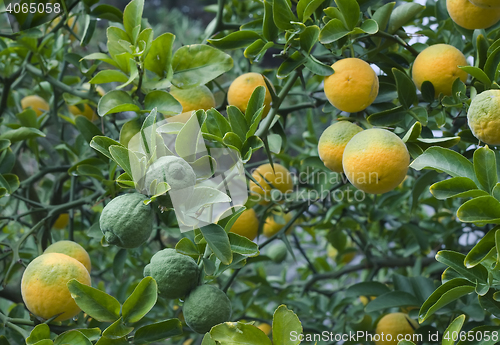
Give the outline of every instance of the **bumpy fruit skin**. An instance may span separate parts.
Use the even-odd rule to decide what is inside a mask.
[[[27,267],[23,274],[21,284],[21,292],[23,300],[28,310],[35,315],[44,319],[48,319],[58,314],[63,313],[54,320],[57,321],[62,321],[70,319],[79,313],[80,309],[75,302],[66,284],[69,280],[74,279],[85,285],[90,285],[91,281],[89,273],[83,264],[76,260],[64,254],[58,253],[48,253],[35,258]]]
[[[327,127],[320,137],[318,145],[318,152],[321,160],[322,160],[326,167],[335,172],[341,173],[343,171],[342,164],[342,158],[345,147],[352,137],[363,130],[362,128],[348,121],[339,121]]]
[[[382,194],[390,191],[397,187],[405,178],[409,165],[410,157],[405,144],[396,134],[384,129],[372,128],[361,132],[355,135],[349,142],[344,150],[343,161],[344,172],[351,183],[357,188],[365,192],[375,194]]]
[[[292,176],[288,170],[280,164],[274,163],[274,171],[272,165],[268,163],[260,166],[252,173],[252,177],[260,184],[258,185],[251,180],[249,185],[250,191],[255,199],[259,200],[260,204],[267,204],[271,199],[271,192],[273,187],[283,193],[293,192],[293,181]]]
[[[201,85],[196,87],[187,89],[180,89],[173,86],[171,87],[170,94],[181,104],[183,109],[182,113],[195,111],[200,109],[207,110],[216,107],[215,99],[212,93],[208,87],[204,85]]]
[[[264,76],[258,73],[251,72],[242,75],[236,78],[229,87],[227,95],[228,104],[233,105],[240,109],[244,114],[247,108],[248,102],[254,90],[259,86],[264,86],[266,90],[264,104],[265,108],[262,114],[262,118],[266,117],[271,107],[272,98],[268,88],[264,80]]]
[[[380,319],[377,325],[376,329],[376,333],[380,335],[384,332],[384,339],[379,341],[375,341],[375,345],[398,345],[398,335],[405,335],[410,334],[410,335],[414,334],[414,329],[418,328],[418,324],[413,320],[409,318],[406,314],[402,313],[392,313],[386,315]],[[388,341],[386,338],[389,333],[392,337],[392,341]]]
[[[144,274],[152,277],[158,282],[158,287],[159,295],[165,298],[170,299],[184,298],[189,292],[197,286],[199,275],[199,270],[195,261],[190,257],[176,252],[176,249],[165,249],[156,253],[152,258],[150,263],[144,269]]]
[[[189,197],[193,192],[196,181],[196,175],[190,165],[182,158],[175,156],[163,156],[156,160],[148,169],[144,178],[145,188],[149,190],[152,183],[155,179],[157,183],[166,182],[171,187],[170,194],[175,193],[174,197],[181,196],[185,198]]]
[[[497,0],[469,0],[470,2],[476,6],[486,8],[495,9],[499,9],[500,7],[500,2]]]
[[[479,29],[485,29],[496,24],[500,19],[500,9],[478,7],[468,0],[447,0],[446,4],[448,12],[452,20],[458,25],[466,29],[472,30]]]
[[[231,228],[230,232],[232,232],[245,237],[252,241],[256,238],[258,234],[259,222],[256,213],[254,209],[247,209],[239,216]]]
[[[351,113],[362,111],[374,102],[378,94],[379,88],[379,82],[378,77],[369,64],[362,60],[357,58],[346,58],[336,62],[331,66],[335,72],[331,75],[324,78],[324,91],[327,98],[333,106],[342,111]]]
[[[44,99],[39,96],[35,95],[30,95],[32,96],[27,96],[22,99],[21,102],[22,109],[32,108],[35,112],[37,116],[41,116],[42,114],[50,109],[49,105]]]
[[[91,271],[91,261],[89,255],[85,249],[79,244],[72,241],[65,240],[59,241],[54,243],[46,248],[43,254],[50,253],[58,253],[65,254],[75,259],[84,265],[90,273]]]
[[[186,322],[187,325],[194,331],[201,334],[209,332],[212,327],[218,324],[229,321],[232,311],[231,303],[229,299],[223,291],[212,285],[205,285],[207,284],[199,286],[191,292],[184,302],[183,311]]]
[[[115,198],[108,203],[104,208],[100,217],[100,226],[107,242],[122,248],[136,248],[145,243],[151,234],[153,227],[153,211],[150,206],[143,204],[147,197],[139,193],[128,193]]]
[[[474,136],[486,144],[491,145],[500,145],[500,90],[487,90],[476,96],[472,101],[467,114],[468,124]]]
[[[462,70],[457,66],[465,66],[469,64],[462,52],[453,46],[446,44],[435,44],[423,50],[417,57],[414,62],[412,70],[412,78],[419,91],[424,81],[430,81],[434,87],[436,97],[441,93],[445,95],[451,95],[453,82],[458,78],[464,83],[467,79],[468,73]]]

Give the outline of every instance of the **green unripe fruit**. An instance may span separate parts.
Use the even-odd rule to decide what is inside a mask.
[[[278,241],[280,242],[274,244],[268,248],[267,255],[272,260],[276,263],[281,263],[286,259],[288,252],[288,250],[285,243],[281,241]]]
[[[100,217],[100,228],[104,235],[107,242],[122,248],[137,248],[149,239],[153,228],[153,212],[152,208],[143,202],[149,198],[139,193],[128,193],[115,198],[108,203],[104,208]]]
[[[201,285],[192,291],[186,299],[183,306],[183,312],[186,323],[193,331],[202,334],[210,331],[213,326],[229,321],[232,312],[231,303],[229,299],[223,291],[212,285]]]
[[[151,258],[151,262],[144,269],[144,275],[153,277],[157,281],[159,295],[165,298],[172,299],[183,298],[193,289],[198,285],[199,270],[195,261],[190,257],[176,252],[176,249],[165,249],[158,252]]]
[[[144,180],[146,189],[149,190],[151,184],[155,179],[157,183],[164,182],[168,183],[174,193],[176,191],[182,192],[182,196],[190,196],[196,183],[196,175],[190,165],[182,158],[174,156],[163,156],[156,160],[147,170]]]

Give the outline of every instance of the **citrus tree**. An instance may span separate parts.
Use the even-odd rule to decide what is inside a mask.
[[[389,2],[378,0],[219,0],[205,9],[215,16],[193,45],[177,40],[187,34],[181,27],[166,33],[147,19],[144,0],[133,0],[122,10],[98,0],[6,3],[0,9],[3,22],[0,32],[0,219],[1,237],[0,344],[275,344],[373,343],[377,345],[430,343],[493,344],[499,341],[500,319],[500,180],[500,84],[500,5],[494,0],[441,0]]]

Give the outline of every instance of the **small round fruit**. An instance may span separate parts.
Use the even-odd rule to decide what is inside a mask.
[[[53,225],[53,228],[56,229],[60,230],[66,228],[69,223],[69,214],[67,213],[64,213],[60,214]]]
[[[272,189],[278,190],[282,193],[285,194],[293,191],[293,181],[292,176],[286,168],[280,164],[274,163],[274,171],[272,165],[268,163],[260,166],[252,172],[252,176],[258,183],[259,185],[250,180],[250,192],[255,199],[258,199],[261,204],[267,204],[271,199],[271,193]]]
[[[196,183],[196,174],[190,165],[182,158],[175,156],[163,156],[156,160],[148,169],[144,178],[145,187],[148,191],[154,179],[157,183],[166,182],[171,187],[171,191],[175,192],[179,191],[185,198],[191,195]]]
[[[269,238],[275,235],[293,218],[293,214],[290,212],[285,214],[284,212],[277,212],[272,215],[266,218],[266,220],[263,226],[263,235]],[[286,234],[290,234],[293,229],[293,224],[286,232]]]
[[[397,345],[399,341],[398,336],[403,339],[405,335],[413,335],[416,328],[418,328],[418,324],[413,320],[409,318],[406,314],[402,313],[392,313],[386,315],[380,319],[376,327],[376,334],[380,335],[380,340],[375,342],[376,345]],[[382,332],[384,336],[382,338]],[[390,340],[386,338],[392,338]]]
[[[258,73],[251,72],[242,75],[236,78],[229,87],[227,95],[228,104],[233,105],[240,109],[244,114],[247,108],[248,102],[254,90],[259,86],[264,86],[266,90],[264,104],[265,108],[262,114],[262,118],[266,117],[271,107],[272,98],[268,88],[264,80],[264,76]]]
[[[382,194],[390,191],[397,187],[405,178],[409,165],[410,158],[405,143],[395,134],[387,130],[383,129],[372,128],[361,132],[357,134],[350,140],[345,149],[343,157],[343,165],[345,174],[351,183],[357,188],[367,193],[378,194]]]
[[[278,263],[282,263],[286,258],[288,254],[288,250],[284,242],[280,240],[270,246],[267,251],[267,255],[273,262]]]
[[[171,299],[184,298],[190,291],[196,287],[198,283],[199,273],[198,265],[191,257],[178,253],[173,249],[165,249],[158,252],[151,258],[151,262],[145,267],[144,271],[145,275],[149,275],[157,281],[158,287],[159,295],[165,298]]]
[[[272,330],[272,326],[266,323],[261,323],[261,324],[257,326],[257,327],[267,335],[269,336]]]
[[[90,285],[91,281],[89,273],[83,264],[76,260],[64,254],[58,253],[48,253],[35,258],[27,267],[23,274],[21,284],[21,292],[24,303],[29,311],[35,315],[43,319],[49,319],[55,315],[60,314],[54,321],[62,321],[70,319],[79,313],[80,309],[72,297],[67,285],[69,280],[74,279],[85,285]]]
[[[230,232],[243,236],[247,238],[252,241],[256,238],[258,234],[259,222],[256,213],[254,209],[250,208],[251,209],[247,209],[240,215],[232,226]]]
[[[84,265],[90,274],[91,271],[91,263],[89,255],[85,249],[79,244],[75,242],[66,240],[62,240],[54,243],[47,247],[43,254],[50,253],[58,253],[65,254],[75,259]]]
[[[212,327],[218,324],[229,321],[232,312],[231,303],[229,299],[223,291],[212,285],[205,284],[197,287],[189,294],[184,303],[183,310],[186,323],[193,331],[202,334],[210,331]]]
[[[482,142],[489,145],[500,145],[500,90],[488,90],[481,93],[474,98],[471,103],[467,114],[468,124],[474,136]]]
[[[68,106],[68,108],[71,114],[75,116],[81,115],[85,117],[90,121],[94,121],[97,120],[97,116],[95,112],[87,103],[78,105],[72,105]],[[83,110],[78,107],[83,107]]]
[[[363,130],[362,128],[348,121],[339,121],[327,127],[320,137],[318,145],[318,149],[319,155],[326,167],[335,172],[339,173],[343,172],[342,163],[342,158],[345,147],[352,137]]]
[[[357,58],[345,58],[336,62],[331,66],[335,72],[331,75],[324,78],[324,91],[327,98],[333,106],[342,111],[352,113],[362,111],[374,102],[378,94],[379,88],[379,82],[378,77],[369,64],[362,60]]]
[[[180,89],[172,86],[170,90],[170,94],[181,104],[183,113],[195,111],[200,109],[207,110],[216,107],[215,99],[212,93],[208,87],[204,85],[199,86],[187,89]]]
[[[469,0],[470,2],[476,6],[485,8],[494,9],[499,9],[500,7],[500,2],[497,0]]]
[[[434,87],[436,97],[441,93],[445,95],[451,95],[453,82],[458,78],[464,83],[467,79],[468,73],[462,70],[457,66],[464,66],[468,65],[465,57],[462,52],[453,46],[446,44],[435,44],[425,49],[418,55],[413,64],[412,75],[413,80],[419,91],[424,81],[428,81],[432,83]]]
[[[500,9],[494,8],[488,8],[478,7],[468,0],[446,0],[446,6],[449,14],[452,20],[458,25],[466,29],[472,30],[479,29],[486,29],[496,24],[500,19]]]
[[[44,112],[49,111],[50,108],[48,103],[42,98],[40,96],[34,95],[30,95],[32,96],[27,96],[22,99],[21,102],[22,109],[24,110],[28,108],[32,108],[35,112],[37,116],[41,116]]]
[[[110,201],[104,208],[100,217],[100,226],[107,242],[122,248],[137,248],[149,239],[153,228],[153,209],[148,205],[143,202],[149,198],[139,193],[129,193],[117,197]]]

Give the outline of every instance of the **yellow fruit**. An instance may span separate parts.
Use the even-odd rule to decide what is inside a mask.
[[[27,267],[23,274],[21,284],[21,292],[24,303],[29,311],[40,318],[47,319],[61,313],[54,321],[63,321],[71,318],[78,314],[80,310],[71,295],[67,286],[67,282],[72,279],[77,279],[81,284],[90,285],[91,279],[88,271],[82,263],[64,254],[56,253],[48,253],[35,258]]]
[[[362,60],[357,58],[346,58],[336,62],[331,66],[335,72],[331,75],[324,78],[324,92],[331,104],[339,110],[352,113],[361,111],[371,105],[378,95],[379,85],[378,77],[369,64]]]
[[[446,4],[448,12],[452,20],[458,25],[469,30],[480,29],[485,29],[496,24],[500,19],[500,9],[479,7],[475,5],[468,0],[447,0]]]
[[[27,96],[22,99],[21,102],[22,109],[32,108],[35,112],[37,116],[41,116],[42,114],[50,109],[49,105],[44,99],[39,96],[35,95],[30,95],[32,96]]]
[[[69,214],[67,213],[62,213],[64,214],[60,214],[56,220],[53,226],[53,228],[60,230],[66,228],[69,223]]]
[[[380,319],[377,325],[376,330],[376,335],[374,338],[376,345],[397,345],[400,340],[413,340],[409,337],[414,334],[414,329],[418,328],[418,324],[413,320],[409,318],[406,314],[402,313],[392,313],[386,315]],[[377,335],[380,340],[376,340]],[[407,335],[407,338],[404,336]]]
[[[355,249],[356,248],[350,247],[352,242],[348,241],[348,248],[346,248],[346,252],[343,253],[340,258],[340,262],[344,264],[348,264],[349,263],[356,257],[357,253]],[[338,253],[338,250],[330,244],[328,244],[327,249],[327,256],[336,261]]]
[[[184,341],[182,345],[190,345],[192,344],[194,340],[192,339],[188,339]]]
[[[408,168],[410,159],[408,151],[404,142],[395,134],[387,130],[383,129],[372,128],[361,132],[357,134],[350,140],[345,149],[343,157],[343,165],[345,174],[351,183],[357,188],[365,192],[375,194],[380,194],[388,192],[394,189],[402,182],[406,175]]]
[[[258,200],[262,204],[268,203],[271,199],[271,193],[272,189],[278,190],[282,193],[292,192],[293,188],[293,183],[292,176],[286,168],[280,164],[274,163],[274,172],[271,164],[267,163],[260,166],[252,173],[252,177],[259,183],[257,184],[250,180],[250,191],[253,197]]]
[[[89,255],[85,249],[79,244],[75,242],[71,241],[64,240],[60,241],[54,243],[45,249],[44,254],[49,253],[58,253],[65,254],[75,259],[84,265],[89,272],[91,272],[91,263]]]
[[[491,145],[500,145],[500,90],[487,90],[476,96],[472,101],[467,114],[468,124],[474,136],[484,143]]]
[[[428,47],[418,55],[413,64],[412,75],[413,81],[420,91],[423,81],[429,81],[433,84],[435,91],[435,98],[441,93],[445,95],[451,95],[453,82],[458,78],[464,83],[467,79],[468,73],[462,70],[457,66],[464,66],[468,65],[465,57],[462,52],[453,46],[446,44],[437,44]]]
[[[358,126],[347,121],[339,121],[328,127],[322,134],[319,140],[318,147],[319,156],[327,168],[335,172],[341,173],[343,171],[342,164],[342,158],[345,147],[350,139],[356,134],[364,130]]]
[[[470,2],[476,6],[482,7],[485,8],[496,9],[500,8],[500,2],[497,0],[469,0]]]
[[[266,323],[263,323],[257,326],[260,330],[261,330],[267,335],[269,335],[270,334],[272,330],[272,326]]]
[[[371,295],[369,299],[367,296],[360,296],[359,299],[364,306],[366,306],[370,301],[375,299],[376,297]]]
[[[181,104],[183,109],[182,113],[195,111],[200,109],[207,110],[215,107],[216,105],[214,97],[212,93],[208,87],[204,85],[201,85],[196,87],[187,89],[180,89],[173,86],[171,87],[170,94]]]
[[[266,220],[263,226],[263,235],[269,238],[277,233],[293,218],[293,214],[290,212],[285,214],[284,212],[275,212],[274,214],[266,218]],[[286,234],[290,234],[293,229],[293,224],[286,232]],[[276,221],[278,217],[283,219],[278,219],[278,222]]]
[[[76,17],[77,16],[73,16],[68,19],[67,24],[77,36],[79,32],[79,27],[78,23],[75,23]],[[58,23],[60,22],[61,18],[62,17],[56,17],[52,22],[49,27],[48,30],[49,31],[53,30]],[[74,35],[70,34],[70,41],[72,42],[76,39]]]
[[[165,119],[168,122],[172,122],[185,123],[189,120],[193,113],[191,112],[185,112]]]
[[[258,73],[251,72],[242,75],[236,78],[229,87],[227,95],[228,104],[233,105],[240,109],[243,113],[246,111],[248,102],[254,90],[259,86],[264,86],[266,90],[264,104],[265,108],[262,115],[262,119],[266,116],[271,108],[271,102],[272,100],[271,95],[264,80],[264,76]]]
[[[82,115],[86,117],[89,121],[94,121],[98,118],[95,112],[89,105],[85,103],[85,104],[78,105],[84,107],[83,111],[75,105],[72,105],[68,106],[70,112],[75,116]]]
[[[101,97],[105,95],[106,92],[105,91],[101,86],[96,86],[95,90]],[[89,83],[84,83],[83,85],[82,83],[82,88],[86,90],[90,90],[91,86],[91,84]]]
[[[256,213],[254,209],[247,209],[239,216],[231,228],[230,232],[232,232],[242,236],[246,237],[250,240],[254,240],[258,235],[259,221],[257,217]]]

